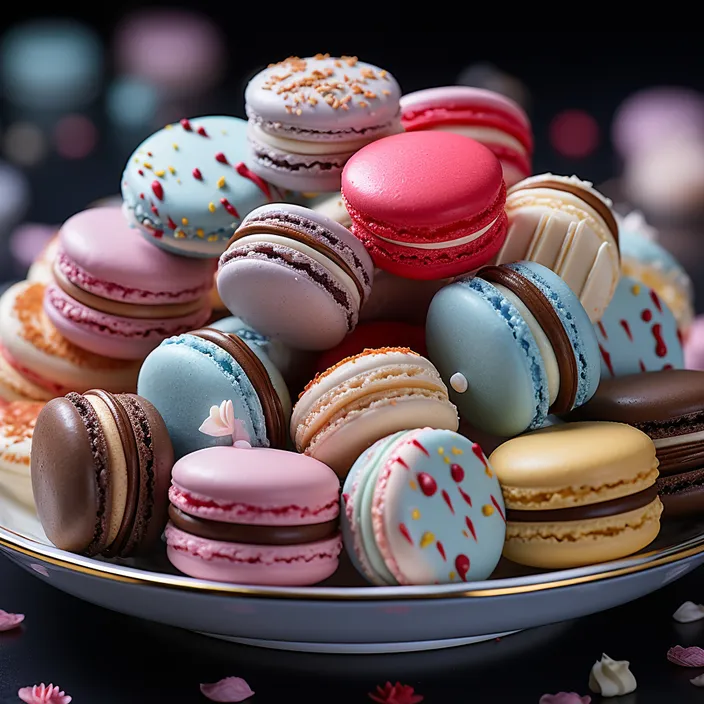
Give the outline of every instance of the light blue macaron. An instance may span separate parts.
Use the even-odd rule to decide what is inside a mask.
[[[195,331],[190,333],[168,338],[145,359],[138,378],[138,394],[151,402],[162,415],[171,438],[176,459],[197,450],[218,445],[232,445],[232,436],[213,437],[199,431],[201,424],[208,418],[211,407],[232,400],[235,418],[241,421],[253,447],[272,447],[282,449],[288,444],[288,427],[291,411],[291,402],[287,388],[279,372],[263,351],[255,346],[248,346],[238,338],[218,331]],[[210,339],[199,337],[202,333],[207,334]]]
[[[563,280],[548,268],[533,262],[521,262],[498,267],[490,267],[456,281],[438,292],[431,303],[426,324],[426,340],[430,358],[437,367],[464,419],[484,432],[503,437],[512,437],[525,431],[542,427],[549,414],[559,415],[585,403],[595,393],[600,377],[599,351],[593,326],[579,300]],[[569,341],[570,358],[555,350],[539,324],[531,307],[536,305],[525,292],[519,294],[491,280],[490,270],[500,273],[499,278],[516,282],[517,290],[528,291],[531,297],[539,296],[539,306],[553,323],[551,333]],[[556,360],[559,370],[567,370],[570,374],[556,374]]]
[[[347,477],[343,488],[341,519],[343,542],[355,568],[372,583],[377,585],[444,584],[484,580],[489,577],[500,559],[506,532],[504,503],[499,482],[479,445],[453,431],[425,428],[398,432],[378,441],[356,461]]]

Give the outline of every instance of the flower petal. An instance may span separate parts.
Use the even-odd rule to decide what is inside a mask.
[[[690,680],[690,683],[698,687],[704,687],[704,674],[702,674]]]
[[[673,615],[673,619],[681,623],[690,623],[704,618],[704,606],[688,601],[682,604]]]
[[[215,683],[209,684],[201,684],[200,689],[203,695],[212,701],[217,702],[242,702],[255,694],[244,679],[237,677],[227,677]]]
[[[0,632],[10,631],[18,626],[23,622],[25,618],[24,614],[9,613],[0,609]]]
[[[589,695],[581,696],[574,692],[559,692],[555,694],[546,694],[541,697],[538,704],[591,704],[591,698]]]
[[[22,688],[18,691],[18,697],[27,704],[70,704],[72,700],[71,696],[64,693],[59,687],[52,684],[46,685],[42,682],[41,684]]]
[[[695,646],[684,648],[678,645],[670,649],[667,654],[667,659],[673,663],[685,667],[704,667],[704,650]]]

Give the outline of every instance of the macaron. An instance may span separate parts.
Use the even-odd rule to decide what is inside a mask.
[[[29,281],[42,283],[46,285],[53,283],[53,266],[59,247],[59,239],[57,234],[49,240],[49,241],[42,249],[39,254],[29,268],[26,278]]]
[[[376,266],[397,275],[412,279],[441,279],[459,275],[485,264],[498,253],[506,235],[505,190],[500,162],[488,148],[471,139],[453,133],[426,131],[395,135],[362,148],[346,163],[342,178],[342,193],[345,206],[352,219],[352,231],[364,243]]]
[[[220,259],[217,283],[219,294],[231,313],[246,320],[262,333],[295,348],[310,350],[324,350],[335,346],[356,326],[360,310],[372,290],[373,264],[363,245],[345,228],[334,221],[305,207],[283,203],[259,207],[248,215],[234,234],[227,249]]]
[[[53,324],[43,307],[46,286],[38,282],[23,281],[13,285],[0,298],[0,398],[10,401],[15,400],[47,401],[72,391],[82,392],[99,386],[112,392],[135,392],[139,366],[139,361],[115,359],[88,352],[67,340]]]
[[[137,227],[152,244],[184,256],[217,258],[225,249],[228,241],[245,215],[256,207],[277,198],[270,186],[248,167],[247,122],[238,118],[225,116],[205,116],[180,121],[168,125],[144,140],[129,158],[122,177],[123,208],[128,221]]]
[[[657,494],[658,463],[653,443],[645,433],[622,423],[588,422],[553,426],[511,439],[495,450],[488,459],[502,486],[507,518],[506,542],[503,551],[505,557],[519,564],[550,569],[565,569],[615,560],[632,554],[648,546],[659,534],[662,505]]]
[[[402,125],[407,132],[425,130],[446,131],[472,138],[488,147],[500,159],[506,184],[510,186],[532,174],[533,137],[531,123],[524,110],[516,102],[501,94],[487,89],[459,85],[425,89],[407,94],[401,97]]]
[[[311,585],[326,579],[336,571],[342,544],[339,529],[339,480],[330,468],[310,457],[280,450],[260,448],[211,447],[186,455],[174,465],[170,492],[169,522],[165,532],[168,558],[177,569],[196,578],[232,583],[288,586]]]
[[[623,276],[608,307],[595,327],[601,356],[602,379],[642,372],[684,367],[684,356],[681,334],[673,314],[654,290],[630,277]]]
[[[159,414],[147,400],[132,394],[111,394],[103,390],[92,390],[83,395],[75,393],[50,401],[42,410],[37,419],[32,442],[31,463],[32,488],[39,518],[48,538],[57,548],[90,556],[123,557],[147,552],[157,544],[166,521],[170,475],[173,464],[173,451],[167,431]]]
[[[33,434],[38,416],[45,403],[36,402],[18,401],[7,404],[0,403],[0,495],[4,494],[33,512],[35,507],[32,491],[30,468],[30,456]]]
[[[684,334],[688,331],[694,319],[694,293],[692,281],[682,264],[659,242],[657,230],[649,226],[640,212],[634,211],[619,220],[619,241],[623,274],[636,280],[653,289],[675,316],[679,328]]]
[[[163,418],[172,440],[176,460],[193,451],[216,445],[233,444],[230,437],[209,437],[198,430],[212,405],[219,405],[224,400],[233,400],[235,415],[242,423],[249,442],[256,447],[286,448],[287,429],[291,411],[289,392],[280,373],[262,350],[247,344],[240,338],[209,327],[167,339],[145,359],[138,377],[138,393],[154,405]]]
[[[448,392],[437,371],[430,361],[407,348],[382,348],[363,352],[339,362],[314,378],[307,386],[294,407],[290,425],[291,437],[297,450],[322,461],[344,478],[358,456],[379,439],[397,431],[428,426],[456,431],[459,424],[457,410],[448,397]]]
[[[349,157],[362,147],[375,140],[401,131],[399,100],[401,93],[398,83],[389,72],[350,56],[331,57],[327,53],[305,58],[291,57],[270,65],[251,79],[245,90],[245,107],[249,123],[249,165],[261,178],[284,189],[299,192],[327,192],[339,190],[342,170]]]
[[[506,200],[506,211],[508,218],[508,233],[495,261],[500,264],[526,260],[534,261],[551,269],[561,276],[580,299],[592,322],[598,322],[614,294],[620,275],[619,234],[618,224],[611,208],[612,202],[593,188],[591,183],[573,176],[567,177],[546,173],[525,179],[509,189]]]
[[[569,416],[570,420],[594,420],[627,423],[647,434],[653,440],[659,462],[658,488],[667,518],[687,515],[698,516],[704,509],[704,373],[692,370],[665,370],[603,380],[590,402]]]
[[[379,440],[355,462],[344,484],[342,522],[345,547],[358,571],[375,585],[419,585],[457,583],[483,580],[489,577],[500,559],[506,531],[505,511],[499,481],[478,444],[450,430],[425,428],[401,431]]]
[[[59,232],[59,248],[53,270],[55,283],[47,288],[44,304],[47,315],[62,334],[73,343],[93,353],[120,359],[142,359],[164,339],[203,325],[210,316],[209,292],[213,284],[213,263],[206,260],[196,261],[177,256],[151,246],[133,229],[127,225],[118,207],[89,209],[75,215],[65,222]]]
[[[549,414],[562,415],[585,402],[595,393],[600,377],[599,351],[594,330],[588,316],[576,296],[562,279],[549,269],[532,261],[495,267],[486,267],[443,288],[435,296],[429,309],[426,327],[426,341],[430,357],[451,389],[450,397],[458,405],[462,418],[486,433],[503,437],[511,437],[542,426]]]

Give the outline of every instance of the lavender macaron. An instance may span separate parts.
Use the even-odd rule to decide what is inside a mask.
[[[300,350],[325,350],[336,346],[356,326],[361,308],[371,292],[373,273],[373,264],[363,245],[344,226],[321,214],[304,207],[285,203],[277,203],[256,208],[244,219],[232,238],[228,248],[220,259],[217,283],[219,295],[232,314],[245,320],[262,334]]]
[[[253,77],[245,91],[245,105],[249,123],[248,136],[251,155],[248,166],[264,180],[281,188],[297,192],[320,192],[339,191],[343,166],[349,157],[371,141],[402,131],[399,104],[401,90],[393,76],[384,70],[349,56],[331,57],[325,53],[308,58],[291,57],[271,65]]]

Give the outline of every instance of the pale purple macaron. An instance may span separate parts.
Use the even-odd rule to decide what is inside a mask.
[[[250,168],[262,178],[275,186],[299,192],[316,192],[339,191],[342,168],[349,157],[371,141],[402,131],[399,104],[401,89],[391,73],[353,57],[333,57],[320,54],[309,58],[291,57],[264,69],[249,82],[245,92],[246,112],[249,120]]]
[[[357,325],[360,309],[370,295],[373,276],[373,264],[363,245],[345,227],[323,215],[301,206],[283,203],[276,203],[259,207],[246,216],[220,260],[217,282],[219,295],[231,313],[245,320],[262,334],[281,341],[293,348],[309,350],[324,350],[336,346]]]

